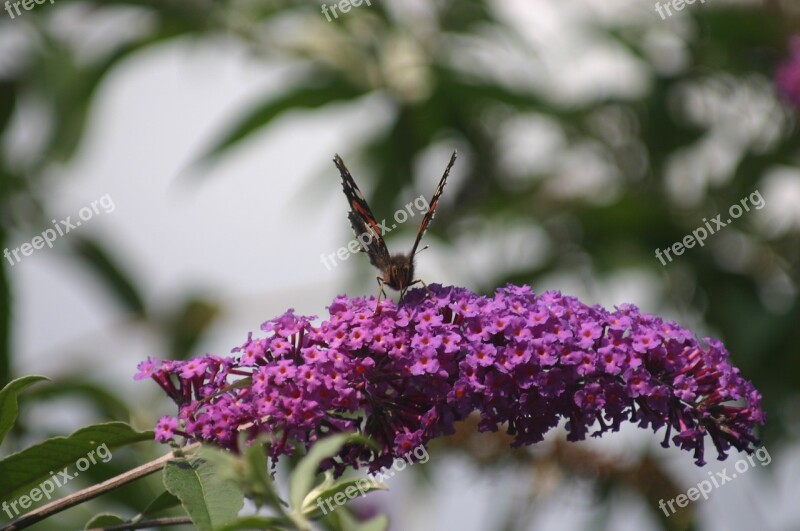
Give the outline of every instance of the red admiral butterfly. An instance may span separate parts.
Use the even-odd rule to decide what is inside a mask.
[[[414,258],[421,240],[434,216],[436,206],[446,184],[449,172],[458,154],[454,152],[424,215],[411,251],[407,254],[390,255],[382,234],[381,225],[376,220],[366,200],[354,181],[349,171],[337,153],[333,160],[341,174],[343,190],[350,205],[348,216],[353,230],[362,247],[362,251],[367,253],[371,264],[381,271],[382,275],[377,277],[379,288],[378,300],[384,292],[383,286],[387,285],[393,289],[401,292],[401,301],[408,288],[418,283],[428,288],[421,279],[414,279]]]

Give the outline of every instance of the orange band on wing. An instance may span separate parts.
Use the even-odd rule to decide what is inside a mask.
[[[358,211],[362,218],[366,220],[372,227],[378,235],[382,235],[380,230],[377,224],[374,219],[367,214],[367,213],[359,203],[355,201],[352,201],[351,206],[354,210]]]

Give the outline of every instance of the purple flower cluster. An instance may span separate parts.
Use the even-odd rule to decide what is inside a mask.
[[[144,361],[136,378],[152,377],[179,406],[178,418],[163,417],[156,427],[156,439],[166,441],[177,435],[236,450],[240,431],[251,437],[271,433],[270,453],[275,457],[312,444],[317,439],[333,432],[358,431],[376,440],[381,450],[376,454],[362,447],[346,448],[334,465],[338,471],[367,462],[373,470],[391,464],[392,459],[434,438],[454,431],[454,423],[478,411],[482,431],[507,430],[514,438],[514,446],[536,443],[564,417],[569,440],[583,440],[591,427],[595,436],[618,429],[624,420],[657,430],[666,426],[663,447],[672,443],[693,452],[697,465],[704,464],[704,440],[708,434],[722,460],[730,448],[751,452],[758,441],[753,434],[754,427],[765,422],[758,391],[730,364],[723,343],[709,338],[701,344],[689,331],[625,304],[611,312],[553,291],[536,296],[529,287],[507,286],[490,297],[479,296],[465,289],[432,285],[430,298],[422,289],[409,292],[401,306],[385,299],[376,307],[375,299],[337,297],[329,308],[330,318],[314,326],[311,318],[296,316],[292,310],[261,325],[268,337],[249,338],[231,357],[206,356],[186,361]]]
[[[779,92],[784,98],[796,107],[800,107],[800,36],[796,36],[791,39],[790,44],[791,56],[785,61],[778,66],[776,73],[776,84]]]

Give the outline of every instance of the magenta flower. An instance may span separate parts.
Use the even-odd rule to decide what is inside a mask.
[[[179,423],[177,419],[166,416],[159,420],[154,430],[155,434],[155,439],[160,442],[166,442],[172,439],[175,435],[175,431],[178,427]]]
[[[760,393],[730,364],[723,343],[709,338],[701,342],[681,326],[641,312],[633,305],[624,305],[611,312],[550,291],[537,297],[528,286],[508,286],[491,297],[479,296],[465,289],[431,285],[432,298],[422,290],[411,291],[400,306],[386,299],[376,307],[375,299],[337,297],[329,308],[330,318],[314,326],[311,318],[287,313],[262,325],[269,337],[249,339],[229,357],[208,356],[187,361],[142,362],[136,378],[152,377],[180,407],[176,418],[159,420],[156,437],[163,442],[174,434],[236,450],[240,431],[252,438],[264,432],[272,434],[271,456],[291,454],[296,447],[307,447],[330,432],[360,431],[377,441],[381,449],[376,455],[363,448],[347,448],[334,466],[339,473],[348,465],[369,464],[373,470],[391,464],[393,458],[454,430],[454,423],[477,411],[482,431],[507,426],[516,447],[537,442],[564,417],[570,441],[618,430],[624,420],[665,432],[662,446],[673,444],[694,452],[695,463],[703,466],[705,437],[709,437],[722,460],[730,448],[751,452],[758,443],[753,430],[765,422]]]
[[[779,65],[776,71],[775,78],[776,85],[779,92],[786,100],[796,107],[800,107],[800,36],[794,36],[790,42],[790,49],[791,53],[790,57]]]

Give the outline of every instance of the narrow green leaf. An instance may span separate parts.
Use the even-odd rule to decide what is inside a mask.
[[[267,506],[278,512],[280,516],[286,516],[283,509],[286,504],[280,498],[275,490],[274,484],[269,472],[269,467],[265,453],[264,442],[266,438],[248,443],[245,432],[240,434],[239,443],[242,452],[239,456],[208,446],[202,446],[199,454],[215,466],[222,477],[235,482],[246,496],[258,507]]]
[[[79,399],[83,400],[101,415],[110,420],[126,419],[131,417],[131,411],[127,402],[115,393],[116,389],[110,389],[106,386],[86,381],[84,375],[73,375],[58,378],[57,385],[42,386],[31,391],[28,397],[29,400],[52,400]]]
[[[11,339],[12,329],[11,325],[13,301],[9,267],[4,265],[0,269],[0,382],[5,382],[11,380]],[[0,160],[0,205],[6,204],[8,196],[12,194],[15,187],[14,183],[19,181],[4,167],[4,163]],[[0,247],[6,248],[8,241],[8,235],[6,227],[0,223]]]
[[[132,520],[137,521],[148,519],[161,512],[178,506],[181,504],[179,499],[168,491],[164,491],[159,496],[149,503],[143,511]]]
[[[123,422],[112,422],[84,427],[65,437],[61,436],[49,439],[0,460],[0,500],[11,498],[14,494],[51,478],[51,472],[63,483],[67,478],[58,474],[64,470],[69,477],[76,477],[80,475],[79,467],[85,468],[99,466],[112,459],[110,450],[123,446],[153,439],[153,431],[138,432]]]
[[[91,238],[76,235],[70,239],[78,256],[91,267],[100,279],[104,281],[124,307],[136,315],[144,315],[146,311],[144,302],[132,279],[123,269],[122,265],[115,260],[103,247],[100,243]]]
[[[235,482],[224,475],[216,464],[200,456],[178,459],[169,462],[164,470],[163,478],[166,489],[180,500],[196,528],[202,531],[212,530],[235,520],[244,503],[244,495]]]
[[[19,378],[8,383],[0,392],[0,443],[2,443],[8,433],[14,425],[16,421],[18,413],[18,404],[17,397],[24,389],[31,385],[40,381],[49,379],[43,376],[31,375]]]
[[[387,515],[379,515],[365,522],[357,524],[353,529],[355,531],[384,531],[388,530],[389,526],[389,519]]]
[[[368,438],[353,434],[338,434],[317,441],[311,448],[308,453],[298,464],[290,477],[290,503],[293,511],[297,514],[302,514],[303,501],[311,490],[321,462],[335,455],[348,443],[360,443],[372,446],[374,443]]]
[[[227,133],[199,162],[207,162],[221,154],[257,130],[268,125],[275,119],[286,112],[298,109],[312,109],[324,106],[337,101],[349,100],[363,95],[364,91],[354,86],[339,76],[328,76],[324,83],[320,83],[315,86],[293,87],[286,93],[275,98],[271,95],[268,99],[255,108],[231,128]]]
[[[190,356],[195,352],[197,345],[202,339],[220,312],[220,307],[210,301],[197,297],[191,297],[184,301],[182,307],[178,309],[174,316],[170,316],[166,321],[166,331],[170,341],[170,354],[175,358],[184,359]]]
[[[282,515],[285,515],[284,507],[285,503],[280,497],[275,488],[275,486],[269,471],[269,467],[264,448],[265,440],[259,440],[247,448],[245,455],[245,469],[244,478],[247,483],[249,494],[257,505],[267,505],[272,507]]]
[[[108,527],[125,523],[124,519],[118,515],[111,513],[101,513],[93,517],[85,524],[84,529],[87,530]]]
[[[374,518],[365,522],[362,522],[353,527],[353,531],[386,531],[389,527],[389,517],[384,514],[380,514]]]
[[[332,500],[330,506],[326,505],[326,500],[333,497],[340,492],[345,494],[346,499],[350,499],[377,490],[388,490],[388,486],[381,482],[375,482],[368,478],[352,478],[350,479],[342,479],[334,483],[330,484],[325,483],[312,490],[306,497],[303,502],[303,514],[310,519],[315,519],[320,517],[331,510],[331,506],[334,510],[337,506]]]
[[[16,103],[17,83],[9,80],[0,80],[0,133],[4,131],[10,120]]]
[[[265,530],[274,531],[280,530],[293,529],[291,522],[283,518],[259,516],[249,516],[240,518],[215,530],[216,531],[260,530]]]
[[[331,513],[329,517],[325,521],[333,526],[334,529],[345,531],[386,531],[389,526],[389,518],[385,515],[379,515],[365,522],[359,522],[354,516],[346,507],[342,507],[334,513]]]

